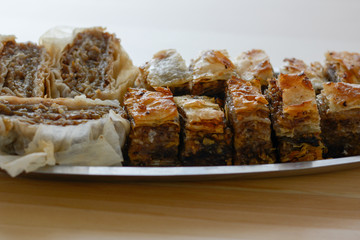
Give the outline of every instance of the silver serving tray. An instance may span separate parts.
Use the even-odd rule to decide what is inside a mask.
[[[360,167],[360,156],[348,157],[332,159],[293,163],[284,163],[240,166],[217,166],[195,167],[123,167],[113,166],[109,167],[97,166],[62,166],[44,167],[34,172],[22,175],[28,177],[79,180],[106,181],[186,181],[209,180],[216,180],[236,178],[242,178],[251,179],[258,178],[281,177],[320,173],[350,169]]]

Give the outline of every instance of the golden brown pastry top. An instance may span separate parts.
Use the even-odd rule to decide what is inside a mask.
[[[280,74],[278,78],[278,82],[280,90],[282,94],[282,98],[283,110],[284,114],[295,117],[301,117],[305,114],[313,114],[318,116],[317,111],[317,107],[315,97],[315,93],[313,89],[312,85],[308,78],[303,74]]]
[[[173,87],[180,86],[190,81],[190,74],[186,65],[185,61],[182,57],[176,50],[172,49],[168,49],[166,50],[162,50],[156,53],[151,60],[144,65],[140,67],[141,74],[137,80],[137,85],[144,86],[151,86],[152,88],[159,87]]]
[[[352,53],[344,51],[342,52],[328,52],[325,54],[327,67],[332,69],[336,71],[336,75],[337,77],[336,81],[340,82],[355,83],[360,83],[360,54],[358,53]]]
[[[328,83],[324,84],[324,88],[321,94],[323,98],[327,98],[328,107],[328,111],[333,112],[343,111],[353,109],[360,109],[360,85],[356,84],[352,84],[340,82],[336,83]]]
[[[267,106],[268,102],[265,97],[261,92],[260,80],[256,79],[250,80],[252,81],[247,81],[242,79],[233,77],[232,79],[227,82],[228,88],[228,93],[232,100],[234,110],[237,115],[238,120],[241,120],[245,115],[245,113],[254,113],[258,110],[262,110],[269,111]],[[261,119],[256,119],[263,121]]]
[[[236,65],[236,69],[237,73],[242,79],[246,80],[259,79],[262,86],[266,86],[268,84],[267,81],[268,79],[273,77],[274,74],[273,69],[268,56],[263,50],[255,49],[245,52],[244,52],[235,59],[234,64]]]
[[[323,88],[322,86],[325,81],[326,83],[326,79],[324,69],[320,62],[314,62],[309,65],[311,66],[309,66],[303,61],[299,59],[293,58],[287,58],[285,59],[284,60],[285,65],[281,68],[280,72],[286,74],[298,74],[305,73],[306,77],[310,80],[312,84],[314,89],[318,92]]]
[[[155,91],[150,91],[143,89],[133,88],[129,88],[125,96],[124,104],[130,117],[132,121],[135,126],[148,126],[159,125],[165,123],[176,123],[174,122],[178,117],[178,113],[176,105],[174,102],[173,96],[170,90],[166,88],[157,87]]]
[[[315,97],[315,91],[313,90],[311,82],[307,79],[304,73],[298,74],[286,74],[280,73],[277,79],[270,81],[268,93],[271,100],[271,115],[273,122],[273,127],[277,136],[288,137],[301,136],[305,134],[320,134],[321,131],[320,126],[320,118]]]
[[[223,112],[218,104],[216,103],[214,98],[203,96],[191,96],[187,95],[183,96],[174,97],[175,102],[184,114],[186,119],[186,123],[185,127],[190,130],[197,131],[203,131],[217,133],[224,133],[224,121],[225,117]]]
[[[284,61],[284,64],[280,71],[285,74],[298,74],[305,71],[308,67],[305,63],[305,62],[299,59],[293,58],[286,58],[282,61]]]
[[[198,57],[192,60],[190,67],[190,71],[192,71],[193,77],[193,82],[196,82],[204,80],[208,81],[225,80],[229,79],[233,73],[235,69],[234,65],[229,58],[226,50],[208,50],[200,53]]]

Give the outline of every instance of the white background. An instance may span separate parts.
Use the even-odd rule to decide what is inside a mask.
[[[80,1],[71,0],[45,1],[27,1],[11,0],[2,1],[0,19],[1,23],[0,34],[15,34],[19,41],[36,41],[48,29],[55,26],[72,26],[77,27],[100,26],[107,27],[108,31],[115,32],[136,65],[140,65],[151,58],[154,53],[162,49],[175,48],[183,55],[187,62],[200,51],[206,49],[227,49],[232,57],[239,55],[242,51],[258,48],[264,49],[269,55],[274,66],[279,67],[284,57],[296,57],[307,61],[323,61],[324,52],[328,50],[344,50],[360,52],[360,1],[352,0],[307,0],[297,1],[275,0],[271,1],[261,0],[254,1],[246,0],[239,1],[227,0],[193,0],[171,1],[160,0],[150,1],[140,0],[124,1],[106,0],[96,1],[92,0]]]

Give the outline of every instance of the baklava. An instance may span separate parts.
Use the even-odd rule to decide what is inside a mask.
[[[275,155],[275,151],[272,144],[271,135],[271,122],[269,116],[270,112],[268,102],[265,97],[261,92],[261,86],[260,81],[256,79],[248,81],[238,78],[234,77],[227,82],[226,103],[226,111],[227,117],[231,125],[233,132],[233,143],[235,152],[234,157],[234,165],[273,163],[276,161]]]
[[[49,66],[50,64],[50,59],[45,48],[36,44],[28,42],[29,43],[17,43],[14,36],[0,36],[0,95],[4,95],[22,97],[44,97],[45,93],[45,86],[49,84],[50,70]]]
[[[182,57],[176,50],[172,49],[166,49],[168,50],[163,50],[156,53],[151,60],[144,65],[140,67],[140,73],[135,83],[137,87],[145,88],[149,90],[153,90],[158,87],[165,87],[170,88],[174,95],[181,95],[189,93],[190,89],[190,84],[191,76],[185,61]]]
[[[352,53],[344,51],[345,52],[328,52],[325,54],[326,60],[326,74],[330,81],[335,82],[343,82],[355,84],[360,84],[360,53]]]
[[[179,96],[174,98],[176,104],[177,104],[181,120],[182,131],[181,132],[181,148],[180,152],[182,165],[189,166],[202,166],[225,165],[232,165],[231,136],[231,132],[227,125],[224,113],[218,104],[216,103],[214,98],[203,96],[188,96]]]
[[[135,166],[173,166],[178,165],[178,154],[180,127],[179,116],[171,91],[166,88],[157,87],[154,92],[143,89],[130,88],[125,96],[124,105],[127,111],[131,124],[131,129],[128,141],[128,152],[129,164]]]
[[[319,94],[323,88],[323,85],[326,81],[325,71],[324,68],[321,63],[317,62],[314,62],[309,65],[305,64],[305,62],[299,59],[293,58],[287,58],[285,59],[284,60],[284,64],[285,63],[280,70],[281,73],[288,74],[299,74],[304,73],[306,77],[310,80],[317,95],[318,94]]]
[[[88,99],[84,97],[49,99],[51,98],[22,98],[11,96],[0,96],[0,167],[13,176],[17,175],[24,171],[28,172],[46,165],[62,164],[69,165],[94,165],[98,166],[111,165],[121,165],[123,158],[122,151],[130,125],[122,108],[117,101],[105,101]]]
[[[298,74],[280,74],[277,79],[273,79],[269,81],[268,97],[270,104],[272,125],[276,136],[277,149],[279,153],[279,158],[281,162],[294,162],[316,160],[322,159],[324,148],[321,138],[320,119],[315,98],[315,93],[311,83],[304,73]]]
[[[324,89],[318,97],[317,96],[319,110],[321,119],[321,125],[322,135],[324,143],[328,149],[327,157],[338,157],[360,155],[360,85],[338,82],[340,83],[328,83],[324,85]]]
[[[51,30],[42,36],[40,42],[47,48],[53,59],[52,70],[51,97],[72,97],[80,95],[84,95],[89,98],[96,99],[115,99],[121,102],[127,88],[133,85],[134,81],[138,74],[138,68],[133,65],[129,57],[120,44],[120,40],[113,34],[106,32],[104,28],[95,27],[86,29],[76,29],[69,33],[59,31],[55,30]]]
[[[268,56],[264,50],[255,49],[248,51],[241,54],[233,61],[236,67],[236,71],[238,75],[241,79],[246,80],[259,79],[261,84],[262,88],[263,89],[267,88],[268,83],[268,79],[274,78],[274,72]]]
[[[229,80],[234,73],[235,69],[234,65],[228,57],[228,53],[224,50],[208,50],[200,53],[198,57],[192,60],[190,66],[190,70],[192,74],[191,89],[191,94],[194,95],[220,96],[224,96],[226,84],[226,81]]]

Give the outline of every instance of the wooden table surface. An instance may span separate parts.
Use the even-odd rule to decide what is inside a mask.
[[[116,182],[91,182],[44,180],[25,178],[11,178],[5,175],[0,175],[0,239],[360,239],[360,168],[324,174],[268,179],[191,182],[155,182],[151,183],[139,182],[126,183]]]

